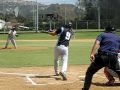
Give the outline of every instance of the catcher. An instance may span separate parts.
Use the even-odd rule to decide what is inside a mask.
[[[15,35],[17,38],[18,35],[16,31],[16,26],[11,29],[10,30],[8,33],[7,41],[5,45],[5,50],[7,48],[10,42],[12,43],[15,49],[17,48],[16,43],[14,37],[15,39]]]
[[[120,74],[119,73],[115,73],[117,72],[113,70],[108,67],[105,67],[104,69],[104,73],[108,80],[108,82],[104,84],[106,84],[108,86],[113,86],[115,81],[114,77],[119,78],[120,81]],[[120,53],[118,53],[118,61],[119,69],[118,72],[120,69]]]

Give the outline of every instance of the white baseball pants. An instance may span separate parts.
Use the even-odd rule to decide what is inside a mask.
[[[61,72],[66,73],[67,69],[68,61],[68,47],[67,47],[63,45],[59,45],[61,46],[57,46],[55,47],[54,56],[54,66],[55,74],[59,74],[60,70],[59,69],[59,58],[60,56],[62,61]]]
[[[16,43],[14,39],[15,38],[8,37],[7,40],[5,47],[6,48],[7,48],[9,43],[11,42],[13,45],[15,49],[16,47]]]

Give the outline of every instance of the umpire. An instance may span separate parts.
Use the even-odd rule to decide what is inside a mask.
[[[91,63],[87,70],[85,78],[84,87],[83,86],[82,90],[89,90],[91,84],[92,78],[95,73],[102,68],[107,66],[108,67],[114,70],[116,70],[117,55],[119,48],[119,42],[120,38],[112,32],[116,30],[111,26],[108,26],[105,28],[105,32],[104,32],[97,37],[95,42],[92,48],[90,56]],[[96,50],[98,50],[97,54],[96,51]]]

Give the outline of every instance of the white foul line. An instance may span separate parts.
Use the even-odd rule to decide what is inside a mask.
[[[0,74],[11,75],[15,75],[19,76],[26,77],[26,79],[27,79],[29,83],[30,81],[32,85],[39,85],[35,83],[30,77],[37,76],[39,74],[30,74],[18,73],[10,73],[0,72]]]
[[[10,73],[0,72],[0,74],[12,75],[23,76],[23,77],[28,76],[32,76],[30,77],[35,76],[40,75],[38,74],[30,74],[18,73]]]
[[[78,77],[80,78],[85,78],[85,75],[81,76]]]
[[[31,78],[31,77],[40,76],[39,74],[31,74],[17,73],[10,73],[0,72],[0,74],[9,75],[14,75],[18,76],[25,77],[27,81],[31,83],[33,85],[38,85],[42,86],[51,85],[55,85],[53,84],[57,85],[61,84],[59,85],[64,84],[70,84],[76,82],[76,81],[71,82],[59,83],[52,83],[42,84],[38,84],[34,82]],[[84,76],[83,75],[83,77],[84,77]]]
[[[31,76],[26,76],[26,79],[30,82],[31,82],[32,85],[39,85],[33,81],[30,77]]]
[[[34,82],[31,78],[32,77],[39,76],[39,74],[32,74],[18,73],[10,73],[0,72],[0,74],[10,75],[14,75],[18,76],[25,77],[27,81],[31,83],[33,85],[37,85],[44,86],[48,85],[52,85],[56,84],[54,85],[65,84],[70,84],[75,82],[77,81],[72,82],[62,83],[54,83],[42,84],[38,84]],[[102,78],[106,78],[105,77],[98,74],[95,74],[98,76]],[[81,76],[78,77],[80,78],[85,78],[85,75]],[[85,81],[83,80],[79,81],[83,83]]]

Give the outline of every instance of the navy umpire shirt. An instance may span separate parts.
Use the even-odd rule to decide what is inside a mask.
[[[117,54],[120,47],[120,42],[119,44],[120,38],[118,36],[111,32],[106,32],[108,33],[105,32],[101,34],[97,37],[96,41],[97,40],[100,41],[100,47],[98,51],[98,52],[101,51],[99,52],[104,52],[113,54]]]

